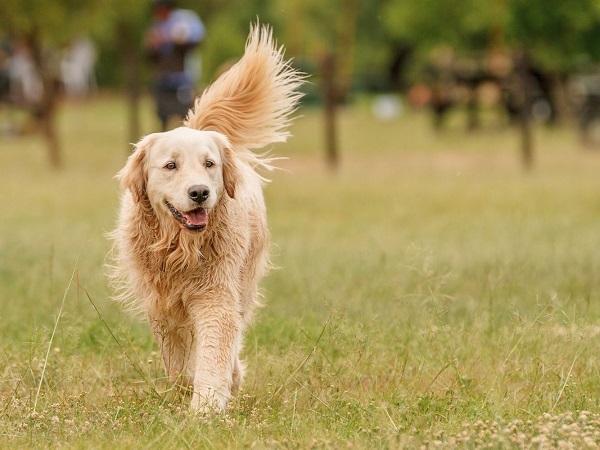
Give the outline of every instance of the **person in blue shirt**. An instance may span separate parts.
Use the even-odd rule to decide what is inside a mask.
[[[167,130],[169,121],[174,117],[185,118],[189,109],[193,105],[194,95],[194,82],[193,75],[186,66],[189,58],[190,51],[202,42],[205,36],[205,28],[199,17],[192,11],[175,8],[174,0],[156,0],[153,5],[153,13],[154,21],[145,37],[145,47],[148,55],[154,63],[156,70],[154,89],[157,111],[163,131]]]

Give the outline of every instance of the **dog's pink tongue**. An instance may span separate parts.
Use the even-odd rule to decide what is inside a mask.
[[[208,220],[208,216],[206,210],[203,208],[199,208],[197,209],[183,214],[186,218],[188,223],[194,226],[198,226],[207,224]]]

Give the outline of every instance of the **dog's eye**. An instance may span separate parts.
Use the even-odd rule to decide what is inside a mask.
[[[165,168],[169,170],[173,170],[176,169],[177,166],[176,166],[175,162],[168,162],[165,166]]]
[[[205,165],[206,168],[209,168],[214,166],[216,164],[211,160],[206,160]]]

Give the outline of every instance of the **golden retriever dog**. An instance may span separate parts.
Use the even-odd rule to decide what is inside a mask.
[[[172,382],[192,388],[191,408],[196,411],[223,410],[242,382],[244,366],[239,357],[244,332],[258,303],[258,282],[268,272],[270,238],[262,189],[265,180],[256,170],[271,169],[272,159],[252,152],[273,143],[285,141],[289,134],[286,129],[300,97],[298,90],[304,78],[283,59],[283,50],[276,47],[269,28],[257,24],[251,28],[244,55],[239,62],[215,81],[196,101],[182,127],[167,132],[151,134],[141,140],[118,175],[122,189],[120,212],[116,229],[110,233],[113,247],[109,276],[116,290],[116,298],[145,313],[161,351],[167,375]]]

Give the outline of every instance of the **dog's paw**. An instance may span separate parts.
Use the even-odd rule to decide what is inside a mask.
[[[196,391],[193,393],[191,403],[191,410],[198,414],[204,415],[223,412],[226,408],[228,400],[228,396],[221,392],[208,388]]]

